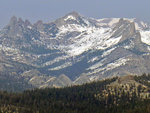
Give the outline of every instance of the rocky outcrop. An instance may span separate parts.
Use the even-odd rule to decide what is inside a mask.
[[[35,87],[41,88],[48,87],[61,87],[81,84],[97,80],[115,75],[138,74],[146,73],[150,72],[150,41],[150,30],[148,24],[140,22],[135,19],[129,19],[123,18],[119,19],[114,18],[108,19],[95,19],[87,18],[75,12],[72,12],[60,18],[55,21],[48,23],[43,23],[41,20],[32,25],[28,20],[23,21],[21,18],[12,17],[9,23],[6,27],[0,31],[0,73],[6,73],[12,77],[12,75],[21,79],[31,85]]]

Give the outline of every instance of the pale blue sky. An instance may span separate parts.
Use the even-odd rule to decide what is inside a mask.
[[[146,21],[150,23],[150,0],[0,0],[0,28],[4,27],[9,21],[10,18],[14,15],[18,17],[20,17],[24,20],[27,19],[31,21],[33,23],[37,21],[38,20],[42,20],[45,22],[49,22],[66,14],[73,11],[79,12],[81,14],[87,17],[99,18],[116,17],[120,17],[137,18]]]

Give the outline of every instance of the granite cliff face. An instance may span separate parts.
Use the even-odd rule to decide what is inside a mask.
[[[33,87],[37,87],[41,88],[46,87],[58,87],[79,84],[96,80],[116,75],[136,74],[149,73],[150,71],[150,28],[148,24],[143,22],[136,19],[118,18],[109,18],[99,19],[87,18],[75,12],[72,12],[61,18],[49,23],[44,23],[41,21],[36,22],[35,24],[31,24],[28,20],[23,21],[21,18],[12,17],[8,25],[0,31],[0,70],[1,76],[7,75],[16,78],[20,79]]]

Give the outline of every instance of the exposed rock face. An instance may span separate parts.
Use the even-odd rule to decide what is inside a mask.
[[[87,18],[75,12],[72,12],[61,18],[60,18],[53,22],[48,23],[44,23],[40,21],[32,25],[28,20],[23,21],[21,18],[12,17],[9,23],[6,27],[0,31],[0,72],[4,74],[13,75],[22,79],[29,84],[39,88],[56,86],[56,87],[72,85],[76,84],[80,84],[97,80],[115,75],[135,74],[150,73],[150,29],[149,25],[136,19],[117,18],[95,19]],[[24,76],[27,71],[30,76]]]
[[[44,30],[44,26],[42,21],[41,20],[36,23],[34,25],[38,31],[43,31]]]

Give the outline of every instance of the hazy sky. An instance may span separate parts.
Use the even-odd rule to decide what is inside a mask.
[[[116,17],[120,17],[137,18],[146,21],[150,23],[150,0],[0,0],[0,28],[4,27],[9,21],[9,20],[13,15],[19,17],[20,17],[24,20],[27,19],[31,21],[33,23],[37,21],[38,20],[42,20],[45,22],[49,22],[66,14],[73,11],[79,12],[81,14],[88,17],[99,18]]]

